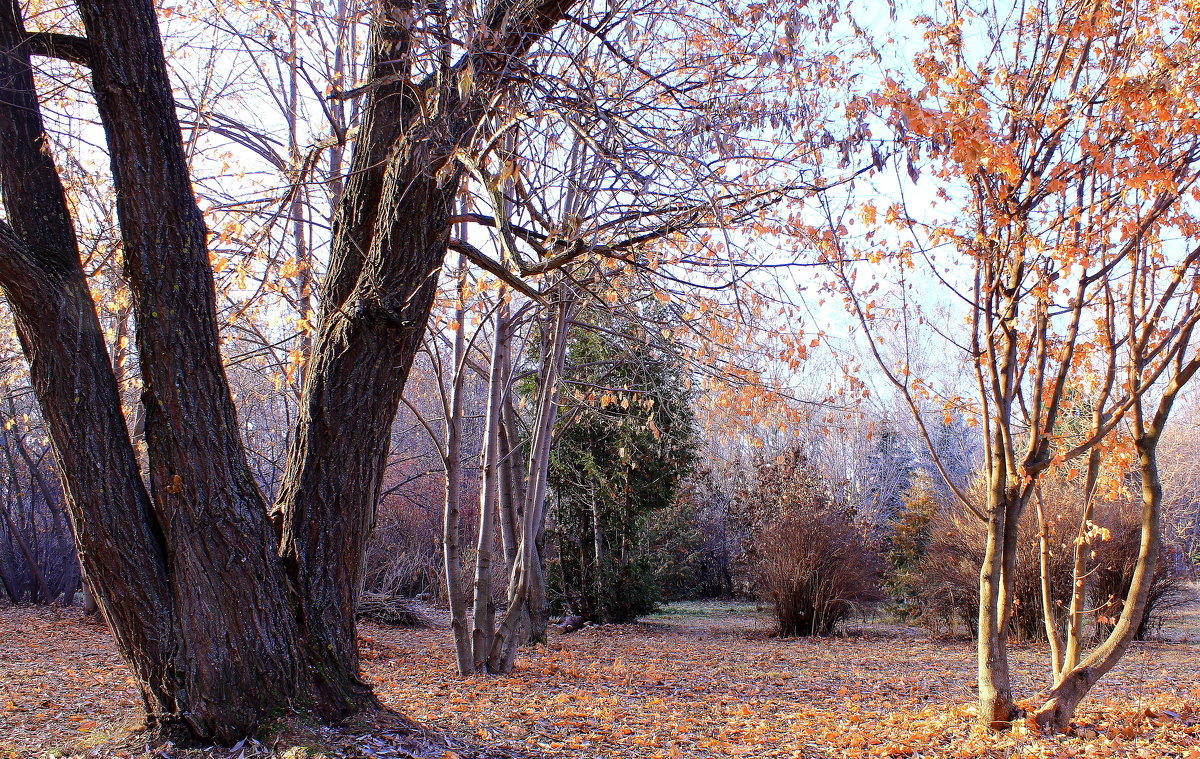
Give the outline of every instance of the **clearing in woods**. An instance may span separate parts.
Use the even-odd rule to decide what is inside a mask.
[[[1020,724],[1012,733],[988,736],[971,732],[969,714],[973,703],[974,655],[968,639],[935,639],[919,628],[869,623],[856,624],[842,638],[780,640],[770,636],[771,620],[751,605],[714,603],[673,605],[638,624],[592,627],[567,636],[552,632],[548,645],[523,653],[513,676],[460,679],[453,674],[452,645],[444,619],[418,630],[362,625],[363,665],[385,704],[444,736],[421,745],[395,740],[395,728],[359,727],[359,735],[322,745],[318,732],[305,736],[303,749],[283,750],[299,741],[277,735],[241,746],[238,752],[207,752],[209,756],[252,757],[256,755],[395,757],[433,756],[564,757],[848,757],[1071,757],[1134,756],[1200,758],[1200,688],[1195,676],[1200,659],[1200,617],[1194,609],[1154,642],[1138,644],[1086,703],[1072,733],[1051,737],[1032,736]],[[76,610],[0,609],[0,758],[79,754],[87,756],[138,755],[123,740],[138,723],[137,697],[102,625],[82,620]],[[1017,645],[1014,657],[1024,683],[1035,684],[1044,655],[1034,646]],[[183,756],[198,753],[167,750],[157,756]]]

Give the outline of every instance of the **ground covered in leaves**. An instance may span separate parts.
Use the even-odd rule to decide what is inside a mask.
[[[919,629],[878,624],[857,625],[846,638],[784,641],[771,637],[769,619],[749,605],[677,605],[639,624],[594,627],[569,635],[553,635],[548,645],[524,653],[513,676],[460,679],[454,676],[448,628],[441,622],[420,630],[362,626],[364,666],[386,705],[423,724],[427,730],[415,734],[399,720],[377,717],[333,730],[314,728],[288,729],[209,756],[242,759],[279,755],[292,759],[320,756],[391,757],[657,757],[1087,757],[1124,756],[1200,758],[1200,639],[1194,617],[1165,635],[1176,640],[1138,644],[1085,704],[1071,733],[1049,737],[1031,735],[1021,727],[1004,735],[982,735],[970,729],[974,660],[970,641],[934,639]],[[0,609],[0,759],[44,755],[114,756],[147,754],[128,739],[138,720],[137,699],[104,626],[83,620],[74,610]],[[1020,692],[1032,693],[1042,681],[1044,652],[1037,646],[1016,647]],[[157,756],[196,756],[194,752],[148,747]]]

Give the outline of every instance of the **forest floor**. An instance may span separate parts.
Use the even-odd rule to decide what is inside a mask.
[[[590,627],[568,636],[552,633],[549,644],[523,653],[512,676],[456,678],[447,626],[442,622],[417,630],[362,625],[363,666],[387,706],[425,725],[431,734],[405,737],[396,722],[359,724],[336,732],[314,728],[249,742],[232,752],[206,752],[204,756],[243,759],[274,755],[295,759],[320,756],[391,757],[594,757],[676,759],[687,757],[1087,757],[1122,756],[1200,758],[1200,609],[1194,610],[1155,642],[1137,644],[1085,703],[1071,733],[1047,737],[1030,734],[1022,725],[1000,736],[972,731],[974,648],[968,640],[932,638],[922,629],[877,623],[857,623],[841,638],[782,640],[770,636],[771,620],[752,605],[721,603],[675,604],[637,624]],[[0,609],[0,759],[34,756],[139,756],[127,737],[138,722],[137,696],[102,624],[83,620],[75,610]],[[1018,692],[1032,695],[1044,678],[1044,648],[1018,645],[1014,649]],[[159,757],[189,757],[197,754],[169,749],[149,752]]]

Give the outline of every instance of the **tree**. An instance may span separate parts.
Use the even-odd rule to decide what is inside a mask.
[[[84,38],[26,31],[16,2],[0,5],[0,180],[7,220],[0,228],[0,275],[60,466],[83,568],[140,687],[151,727],[196,738],[234,741],[283,708],[306,705],[323,718],[337,718],[375,702],[359,675],[353,613],[391,422],[430,308],[461,177],[454,153],[474,138],[495,95],[512,84],[522,59],[575,5],[565,0],[490,3],[474,14],[383,0],[373,14],[369,77],[349,178],[341,196],[312,348],[304,376],[301,410],[272,520],[250,472],[220,354],[207,231],[193,193],[153,4],[147,0],[80,0]],[[79,254],[69,209],[41,116],[30,55],[51,54],[89,67],[115,184],[125,271],[131,289],[149,458],[149,479],[142,478]],[[447,40],[465,40],[456,51]]]
[[[1003,729],[1020,715],[1012,694],[1007,647],[1021,518],[1044,473],[1083,458],[1093,484],[1103,456],[1121,446],[1118,425],[1127,418],[1137,427],[1130,442],[1141,459],[1145,503],[1139,571],[1125,602],[1129,615],[1142,606],[1157,549],[1159,525],[1153,450],[1179,384],[1191,378],[1191,332],[1199,316],[1193,290],[1198,264],[1192,191],[1200,177],[1193,66],[1198,30],[1193,18],[1154,0],[1115,7],[1085,0],[1064,5],[1036,2],[1018,14],[947,4],[944,20],[927,19],[929,47],[915,59],[920,88],[912,91],[891,80],[881,95],[914,177],[919,157],[930,157],[939,205],[956,208],[957,218],[899,203],[885,211],[885,220],[904,231],[905,239],[890,251],[869,232],[861,254],[894,267],[896,281],[863,286],[843,251],[834,255],[840,285],[881,369],[908,404],[930,453],[937,453],[922,405],[926,398],[941,398],[944,414],[966,409],[984,437],[986,498],[973,500],[933,458],[963,507],[988,525],[980,587],[978,642],[979,723]],[[954,338],[976,370],[973,405],[953,388],[934,388],[902,361],[886,361],[878,349],[882,321],[890,320],[905,345],[910,331],[929,324],[917,288],[928,282],[942,284],[947,298],[961,304],[968,330]],[[1076,646],[1056,660],[1050,697],[1036,715],[1038,724],[1064,726],[1085,691],[1118,660],[1134,634],[1126,623],[1085,658]],[[1085,434],[1071,436],[1061,422],[1085,401],[1092,415]],[[1162,417],[1135,421],[1153,393],[1163,393]],[[982,35],[996,44],[975,47],[971,35]],[[875,208],[867,204],[861,218],[873,224]],[[1149,30],[1165,26],[1176,31],[1163,37]]]
[[[880,529],[899,517],[904,508],[905,496],[913,475],[913,458],[907,441],[886,417],[877,422],[873,431],[874,443],[866,458],[865,472],[855,474],[862,482],[864,491],[859,497],[858,512]]]
[[[451,247],[508,289],[494,310],[492,358],[472,356],[491,386],[481,456],[480,516],[473,589],[467,588],[462,565],[465,552],[454,515],[460,496],[447,492],[446,567],[459,672],[508,672],[518,643],[541,636],[547,618],[542,548],[551,449],[565,426],[558,423],[563,366],[580,307],[595,299],[634,322],[650,315],[645,302],[672,300],[662,289],[680,274],[711,269],[711,259],[702,253],[712,236],[693,232],[755,222],[766,209],[784,201],[811,167],[802,160],[785,173],[774,156],[754,148],[757,131],[769,128],[790,139],[772,114],[778,106],[780,71],[787,66],[746,66],[768,44],[782,44],[773,28],[763,29],[731,8],[713,9],[688,2],[670,3],[671,13],[644,14],[619,4],[572,30],[570,54],[539,57],[537,82],[512,90],[497,111],[494,132],[479,153],[460,158],[470,177]],[[515,335],[527,324],[539,355],[526,420],[514,407]],[[498,531],[508,574],[508,607],[499,626],[491,592],[491,568]],[[666,309],[658,308],[661,328],[676,324]],[[781,17],[797,22],[795,8],[780,7]],[[651,281],[640,289],[639,275]]]
[[[568,417],[552,455],[550,478],[554,499],[551,513],[556,551],[555,563],[557,588],[570,611],[594,622],[627,622],[652,611],[659,594],[646,538],[648,521],[671,505],[695,458],[695,423],[688,393],[684,389],[676,355],[647,343],[637,326],[615,324],[594,310],[581,316],[580,332],[568,351]]]

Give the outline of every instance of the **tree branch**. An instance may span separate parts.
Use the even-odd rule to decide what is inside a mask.
[[[540,303],[544,302],[541,294],[522,279],[512,273],[500,263],[490,258],[477,248],[464,240],[456,238],[451,238],[448,243],[448,248],[457,252],[476,265],[492,274],[506,284],[518,290],[532,299]]]
[[[91,44],[86,38],[73,35],[51,32],[34,32],[26,34],[25,41],[29,47],[29,51],[32,55],[53,58],[90,67],[91,59]]]

